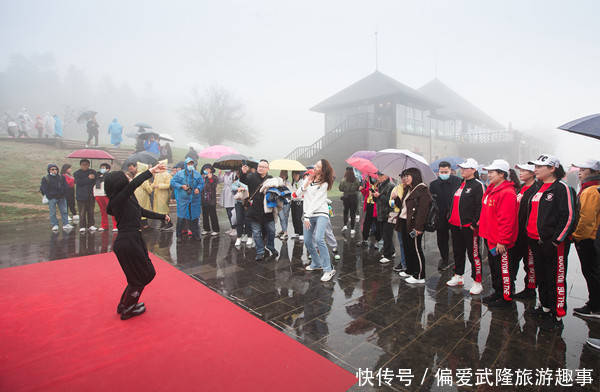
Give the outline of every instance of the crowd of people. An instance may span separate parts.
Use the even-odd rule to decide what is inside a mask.
[[[52,115],[48,112],[42,115],[36,115],[34,119],[28,112],[27,108],[23,107],[15,116],[11,115],[8,111],[4,113],[2,122],[5,130],[9,137],[16,138],[39,137],[37,138],[63,137],[63,125],[62,121],[57,114]]]
[[[451,287],[464,287],[467,258],[473,283],[469,289],[471,295],[483,295],[482,276],[483,251],[487,253],[493,290],[481,299],[490,307],[507,307],[516,299],[536,298],[537,289],[538,306],[528,310],[539,319],[541,328],[548,330],[560,329],[567,309],[566,281],[569,247],[574,244],[580,259],[589,292],[587,305],[573,310],[579,316],[600,318],[600,269],[597,233],[600,220],[600,162],[593,160],[573,164],[579,170],[580,188],[578,195],[563,179],[566,173],[557,157],[542,154],[538,159],[512,167],[504,160],[498,159],[483,168],[487,173],[487,182],[479,178],[480,165],[471,157],[458,165],[459,177],[448,161],[439,163],[438,178],[427,186],[420,170],[414,167],[405,168],[397,182],[380,172],[364,177],[348,166],[339,185],[343,203],[343,231],[355,238],[360,221],[363,225],[356,243],[360,247],[377,247],[381,255],[379,263],[389,264],[398,259],[393,269],[410,284],[425,284],[425,256],[422,245],[425,231],[435,232],[441,258],[438,270],[454,267],[454,275],[445,283]],[[221,230],[217,214],[218,203],[226,210],[230,228],[226,233],[236,238],[235,247],[256,247],[256,262],[279,256],[273,239],[304,241],[310,263],[304,267],[309,271],[322,271],[321,281],[330,281],[336,272],[329,252],[339,258],[330,218],[332,212],[328,192],[333,188],[335,176],[329,161],[322,159],[304,172],[281,171],[278,177],[269,176],[269,162],[261,159],[256,166],[244,161],[237,169],[218,173],[210,163],[198,168],[198,158],[189,153],[184,162],[177,163],[171,170],[154,170],[153,177],[135,163],[129,164],[123,176],[131,181],[143,175],[132,191],[141,211],[139,225],[142,230],[150,225],[145,218],[161,218],[160,230],[173,230],[168,214],[170,200],[175,199],[177,222],[174,229],[178,243],[219,235]],[[119,215],[110,211],[111,200],[105,189],[104,182],[111,172],[110,164],[102,163],[98,172],[90,168],[88,159],[82,159],[78,170],[71,174],[71,165],[48,165],[48,175],[43,178],[40,189],[49,206],[52,231],[59,231],[56,209],[60,211],[64,230],[71,230],[70,219],[79,224],[80,232],[100,230],[120,231]],[[525,273],[523,290],[515,292],[515,281],[521,262]],[[94,213],[96,203],[102,216],[100,228],[95,228]],[[358,215],[360,200],[362,200],[362,218]],[[137,285],[133,291],[140,292],[143,285]],[[400,247],[395,249],[394,235]],[[289,232],[291,215],[293,233]]]

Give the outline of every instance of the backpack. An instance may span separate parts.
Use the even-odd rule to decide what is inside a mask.
[[[432,201],[430,205],[426,221],[424,226],[424,230],[428,232],[435,232],[437,229],[439,221],[439,209],[436,202],[436,195],[432,195]]]

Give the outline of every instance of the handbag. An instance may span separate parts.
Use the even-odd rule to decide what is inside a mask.
[[[388,216],[387,222],[391,224],[396,225],[400,212],[390,212]]]

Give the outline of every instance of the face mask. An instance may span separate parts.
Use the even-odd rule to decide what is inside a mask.
[[[106,168],[101,168],[100,171],[100,173],[105,174],[107,170]]]
[[[189,165],[188,164],[187,169],[190,171],[194,170],[194,166],[193,165]]]
[[[450,174],[440,174],[439,177],[442,180],[448,180],[450,178]]]
[[[56,176],[58,174],[55,172],[50,172],[49,174],[52,176]]]
[[[208,170],[204,170],[203,172],[206,176],[208,174]]]

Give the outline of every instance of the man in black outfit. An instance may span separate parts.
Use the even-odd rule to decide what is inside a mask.
[[[451,164],[445,160],[439,163],[438,179],[434,180],[430,185],[430,192],[437,205],[439,212],[438,226],[436,231],[437,243],[441,258],[438,266],[438,270],[442,271],[447,269],[450,266],[449,261],[449,240],[450,226],[448,221],[450,208],[454,194],[461,184],[461,178],[451,174]]]

